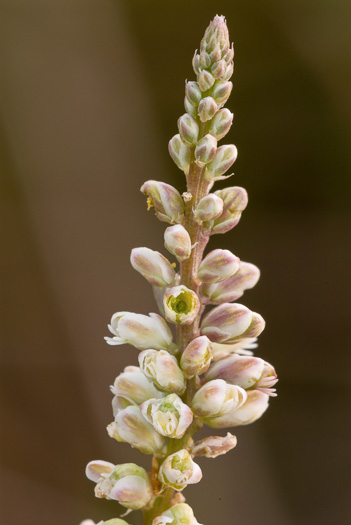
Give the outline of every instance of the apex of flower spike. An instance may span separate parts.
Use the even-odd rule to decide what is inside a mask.
[[[225,18],[226,17],[222,16],[216,15],[209,25],[205,32],[204,36],[201,42],[200,51],[204,51],[208,53],[213,55],[214,62],[225,56],[230,47],[229,34]]]

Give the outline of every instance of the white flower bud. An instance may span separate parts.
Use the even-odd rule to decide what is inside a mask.
[[[199,74],[201,68],[200,67],[200,56],[196,51],[192,60],[192,64],[195,74]]]
[[[196,163],[199,167],[203,167],[203,166],[211,161],[215,156],[217,148],[217,140],[211,135],[207,133],[197,144],[195,150],[195,157]]]
[[[169,486],[178,491],[182,490],[189,484],[193,484],[199,482],[203,476],[200,468],[192,459],[188,451],[183,449],[167,457],[160,467],[158,477],[160,482],[167,486]]]
[[[199,126],[197,122],[193,116],[187,113],[183,114],[178,120],[178,127],[181,138],[184,143],[191,146],[197,143],[199,132]]]
[[[172,186],[162,182],[151,180],[149,180],[142,185],[141,192],[148,196],[148,203],[149,207],[155,206],[155,212],[160,221],[171,223],[182,222],[185,208],[183,199],[177,190]]]
[[[211,68],[211,72],[215,78],[216,79],[221,79],[221,80],[225,77],[227,70],[227,66],[228,68],[226,61],[223,59],[214,63]]]
[[[185,503],[180,503],[173,506],[162,514],[162,515],[157,517],[153,520],[152,525],[200,525],[194,516],[193,511],[189,505]]]
[[[114,466],[113,464],[97,460],[89,463],[86,469],[86,474],[89,479],[97,483],[95,490],[95,495],[100,498],[104,498],[117,501],[123,506],[129,509],[136,510],[142,508],[149,502],[152,497],[152,486],[147,473],[143,468],[133,463],[128,463]],[[105,471],[100,474],[99,471],[105,465],[109,465],[109,471]],[[120,525],[117,523],[112,525]]]
[[[155,286],[164,287],[171,285],[175,278],[175,272],[173,267],[169,261],[164,256],[158,252],[145,247],[141,247],[132,249],[130,260],[133,267],[136,270],[151,284]]]
[[[153,381],[154,385],[160,390],[167,393],[172,393],[183,394],[186,385],[184,376],[178,365],[177,359],[167,352],[162,350],[160,351],[149,349],[140,353],[138,357],[140,368],[146,377]]]
[[[105,337],[106,342],[111,345],[129,344],[141,350],[148,348],[153,348],[157,350],[164,349],[173,349],[174,345],[172,342],[172,334],[168,326],[162,317],[155,313],[150,313],[149,316],[141,314],[137,314],[129,312],[116,312],[111,319],[111,324],[107,325],[110,331],[114,336],[113,338]]]
[[[145,454],[154,454],[160,451],[164,444],[165,440],[143,416],[140,411],[139,407],[135,405],[131,405],[122,410],[119,411],[115,417],[115,421],[108,425],[107,430],[110,437],[120,442],[126,442],[140,451]]]
[[[193,419],[193,414],[190,408],[184,403],[182,401],[178,395],[173,393],[161,399],[150,399],[144,402],[140,408],[141,412],[148,422],[152,424],[156,431],[164,436],[171,438],[180,439],[191,424]]]
[[[240,259],[230,252],[229,250],[215,249],[208,254],[202,261],[199,266],[197,274],[201,281],[207,283],[216,283],[222,281],[235,274],[239,267]]]
[[[232,43],[232,46],[223,57],[226,62],[228,65],[233,61],[234,55],[234,48]]]
[[[189,81],[191,82],[186,82],[186,89],[185,87],[186,96],[191,104],[194,106],[198,105],[202,98],[202,93],[201,91],[198,83],[194,81]]]
[[[275,389],[271,388],[278,382],[277,375],[273,366],[258,357],[248,356],[231,355],[213,364],[206,374],[206,380],[218,379],[222,379],[231,384],[240,386],[245,389],[253,388],[258,389],[269,395],[275,396]]]
[[[255,421],[261,417],[263,413],[267,410],[269,401],[269,396],[259,390],[249,390],[247,393],[247,401],[237,410],[212,420],[211,425],[214,428],[227,428],[236,426],[249,424]]]
[[[210,123],[209,132],[212,135],[218,140],[224,137],[229,131],[231,127],[234,115],[226,108],[219,110],[217,114],[215,115]]]
[[[197,117],[197,106],[193,106],[190,102],[186,96],[184,99],[184,107],[187,114],[189,114],[194,117]]]
[[[248,201],[247,193],[245,189],[240,187],[230,187],[215,192],[215,194],[221,198],[224,204],[223,209],[223,213],[215,220],[204,225],[210,229],[212,234],[225,233],[237,225],[240,219],[242,211],[246,208]]]
[[[232,62],[228,64],[226,72],[224,77],[223,80],[227,81],[232,77],[234,70],[234,66],[233,62]]]
[[[212,63],[213,64],[217,62],[221,59],[222,55],[221,47],[220,47],[219,43],[217,43],[214,48],[210,55],[210,56]]]
[[[247,338],[256,337],[264,330],[264,322],[261,316],[251,311],[246,307],[237,303],[225,303],[216,307],[204,316],[201,326],[201,333],[207,336],[212,341],[216,343],[231,343],[241,339]]]
[[[205,299],[206,304],[210,303],[213,304],[220,304],[224,302],[232,302],[241,297],[246,289],[251,289],[257,282],[260,276],[260,270],[253,264],[240,261],[239,268],[235,273],[235,274],[219,283],[204,283],[200,288],[202,299]]]
[[[200,309],[200,302],[197,294],[185,286],[183,285],[179,285],[166,290],[163,301],[164,309],[167,320],[173,323],[187,325],[192,324]]]
[[[112,402],[114,417],[118,412],[119,410],[131,404],[135,404],[139,405],[148,399],[161,397],[164,395],[154,387],[153,383],[148,380],[142,372],[139,367],[133,366],[127,366],[122,373],[117,376],[114,382],[114,385],[110,387],[112,392],[115,396]],[[123,403],[123,399],[130,402],[127,404]]]
[[[189,234],[185,228],[181,225],[174,225],[166,229],[164,235],[164,244],[167,250],[175,256],[180,262],[185,260],[190,257],[192,248],[191,241]]]
[[[201,199],[194,213],[197,220],[202,222],[207,221],[213,220],[221,215],[223,211],[223,203],[222,199],[215,194],[211,193]]]
[[[237,438],[228,432],[225,437],[219,436],[215,436],[207,437],[199,441],[195,442],[191,452],[193,456],[204,456],[208,458],[214,458],[220,455],[225,454],[231,450],[236,446],[237,442]]]
[[[212,96],[215,101],[218,105],[222,105],[226,102],[230,95],[233,87],[233,85],[231,81],[217,81],[212,92]],[[226,73],[228,72],[226,68]]]
[[[219,417],[237,410],[247,400],[247,393],[239,386],[228,384],[223,379],[217,379],[208,382],[196,392],[191,403],[191,408],[195,414],[203,419],[208,424],[212,427],[212,419]]]
[[[206,165],[206,175],[209,179],[215,181],[224,179],[229,177],[227,176],[223,176],[226,171],[230,168],[235,161],[237,157],[237,148],[233,145],[223,145],[218,148],[214,159],[210,163]]]
[[[218,107],[215,101],[212,97],[209,96],[202,99],[199,104],[198,110],[198,114],[200,119],[203,123],[211,119],[215,114],[218,108]]]
[[[189,173],[190,159],[190,149],[181,139],[180,134],[176,134],[169,142],[168,148],[170,156],[178,167],[180,169],[187,175]]]
[[[196,375],[200,375],[206,371],[210,365],[212,358],[212,354],[211,343],[206,336],[201,336],[194,339],[189,344],[181,355],[180,366],[183,371],[186,378],[190,378]]]
[[[207,52],[204,50],[200,52],[199,63],[201,69],[205,69],[210,67],[211,65],[211,59]]]
[[[198,83],[202,92],[205,92],[209,90],[213,85],[215,81],[215,79],[212,74],[207,71],[203,68],[198,75],[197,80],[198,78]]]

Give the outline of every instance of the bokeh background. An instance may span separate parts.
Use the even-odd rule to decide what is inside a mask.
[[[94,499],[93,484],[83,476],[87,461],[98,458],[114,462],[136,461],[148,468],[150,460],[125,444],[115,444],[104,430],[112,418],[109,386],[126,365],[136,363],[137,351],[130,347],[107,348],[103,340],[111,314],[121,309],[145,313],[156,310],[148,284],[130,268],[129,253],[132,247],[144,245],[163,252],[163,227],[147,209],[138,187],[149,178],[164,180],[185,191],[184,177],[168,157],[167,142],[177,132],[176,119],[183,113],[184,79],[194,79],[190,61],[207,25],[216,13],[226,15],[236,53],[233,93],[227,106],[235,113],[234,126],[224,141],[236,143],[239,154],[232,183],[248,188],[250,203],[238,226],[227,235],[214,237],[209,247],[224,247],[261,268],[262,278],[255,289],[247,292],[241,302],[264,315],[268,326],[260,338],[258,354],[275,365],[279,374],[278,398],[272,400],[270,410],[255,425],[234,429],[239,441],[236,450],[215,460],[199,460],[205,476],[202,482],[184,492],[202,524],[343,525],[350,523],[350,326],[351,3],[344,0],[175,1],[99,0],[0,0],[0,13],[1,281],[1,523],[8,525],[77,525],[83,518],[108,519],[123,511],[114,503]],[[132,525],[141,524],[139,512],[127,518]]]

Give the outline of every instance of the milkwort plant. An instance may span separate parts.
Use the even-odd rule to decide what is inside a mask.
[[[179,262],[179,270],[161,253],[145,247],[132,249],[131,265],[151,284],[160,314],[156,313],[144,314],[119,311],[113,315],[108,327],[113,337],[105,337],[109,345],[130,344],[139,350],[139,366],[128,366],[115,380],[112,390],[113,421],[107,427],[108,435],[117,441],[127,443],[152,457],[151,473],[134,463],[116,464],[99,460],[91,461],[86,468],[86,476],[95,483],[96,497],[117,501],[130,511],[139,509],[143,511],[144,525],[199,525],[192,510],[181,493],[188,484],[198,483],[203,476],[195,457],[204,456],[210,458],[226,453],[236,446],[236,437],[229,433],[225,436],[212,436],[194,442],[194,434],[204,425],[217,429],[224,429],[254,422],[266,411],[270,396],[275,396],[276,373],[272,365],[253,355],[257,336],[264,330],[265,323],[262,317],[236,301],[258,282],[260,271],[255,265],[242,261],[227,249],[215,249],[204,256],[204,251],[211,235],[223,234],[237,225],[248,201],[245,189],[234,185],[211,193],[214,183],[232,176],[225,175],[236,159],[238,151],[234,145],[218,145],[218,141],[227,134],[232,124],[233,114],[223,107],[231,93],[234,51],[231,45],[224,16],[216,16],[207,29],[193,60],[193,68],[198,80],[186,82],[184,102],[186,113],[178,119],[178,133],[169,141],[169,151],[173,160],[186,176],[187,191],[182,195],[173,187],[164,182],[149,180],[140,188],[147,198],[148,209],[153,208],[158,219],[169,224],[164,233],[164,246]],[[129,525],[123,519],[114,518],[98,525]],[[166,321],[176,326],[176,342]],[[206,305],[215,306],[202,317]],[[95,525],[90,519],[80,525]]]

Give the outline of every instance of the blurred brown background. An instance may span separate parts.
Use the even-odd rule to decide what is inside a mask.
[[[236,52],[233,94],[228,105],[235,114],[234,125],[225,142],[234,142],[240,151],[231,183],[248,188],[250,204],[237,228],[211,241],[211,248],[224,247],[261,268],[262,276],[258,286],[244,295],[242,302],[263,315],[267,324],[257,353],[275,365],[280,378],[278,393],[266,415],[254,425],[235,429],[240,443],[229,456],[199,462],[204,471],[204,481],[184,492],[201,524],[344,525],[350,523],[350,388],[350,285],[351,3],[345,0],[176,1],[94,0],[2,0],[0,4],[1,226],[1,480],[1,523],[8,525],[77,525],[82,518],[107,519],[121,513],[117,504],[94,499],[93,484],[84,478],[86,462],[97,458],[115,462],[136,461],[148,468],[149,458],[109,439],[104,428],[112,419],[108,386],[127,364],[136,364],[137,351],[130,347],[107,348],[103,340],[111,314],[121,309],[146,313],[156,309],[147,283],[128,265],[130,248],[144,245],[163,251],[163,225],[148,212],[139,188],[149,177],[166,181],[184,191],[184,179],[167,154],[167,141],[177,132],[176,119],[183,113],[184,79],[194,79],[190,61],[208,23],[216,13],[226,15]],[[131,524],[141,524],[139,512],[127,518]]]

